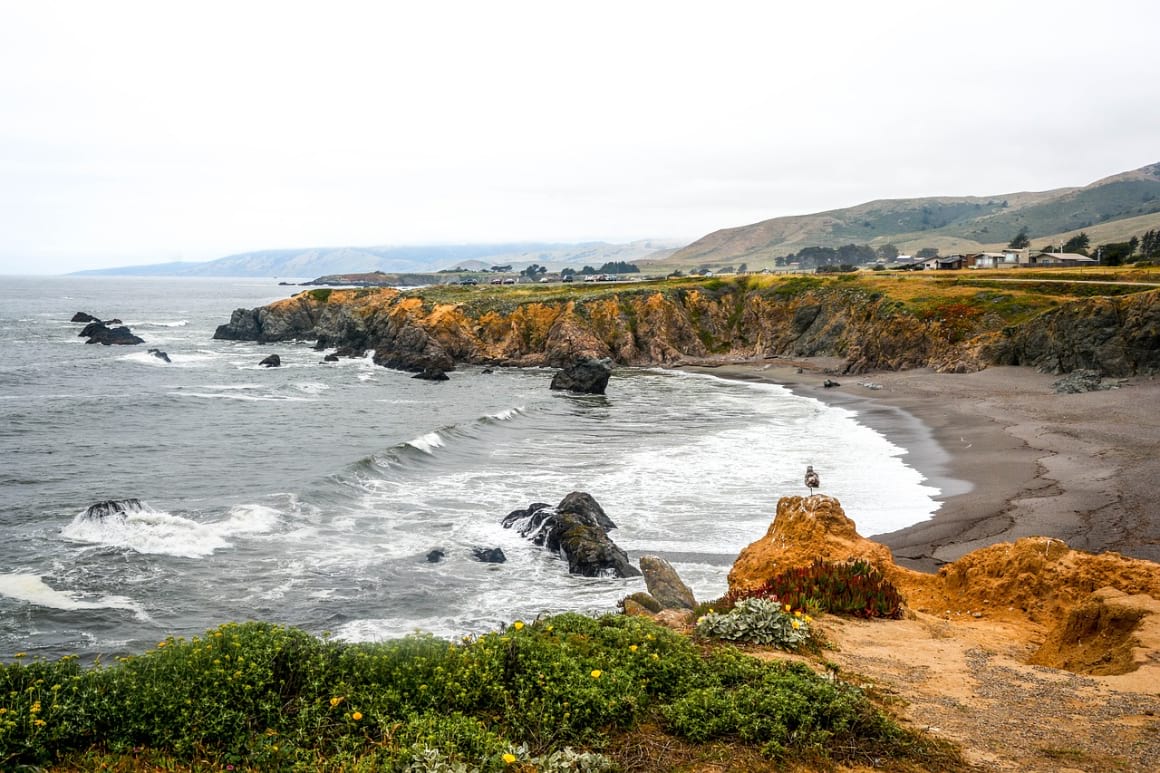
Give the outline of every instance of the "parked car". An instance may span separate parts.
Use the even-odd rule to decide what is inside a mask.
[[[574,276],[575,275],[569,274],[562,276],[561,281],[568,283],[575,281]]]
[[[490,280],[490,284],[495,285],[500,285],[504,283],[504,278],[497,277]]]
[[[478,280],[472,277],[468,277],[460,280],[459,284],[466,286],[472,286],[478,284]]]
[[[502,279],[502,284],[516,284],[517,280],[511,276],[506,278]]]

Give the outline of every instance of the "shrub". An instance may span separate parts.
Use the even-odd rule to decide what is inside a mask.
[[[735,641],[742,641],[794,650],[810,639],[809,618],[800,611],[791,614],[789,605],[784,606],[776,599],[754,597],[739,600],[732,610],[724,614],[710,612],[698,620],[696,629],[699,635]]]
[[[901,618],[902,597],[894,586],[872,565],[861,559],[845,562],[830,562],[818,559],[809,566],[787,570],[758,588],[725,597],[736,604],[746,597],[776,599],[794,609],[808,609],[868,618]]]
[[[848,759],[856,748],[880,749],[879,756],[913,757],[916,740],[878,712],[863,694],[807,672],[757,661],[725,645],[704,653],[695,641],[642,618],[614,615],[597,618],[565,614],[454,642],[416,635],[390,642],[354,644],[322,640],[298,630],[257,623],[226,625],[191,640],[167,639],[154,648],[106,667],[81,668],[74,658],[0,665],[0,769],[57,764],[67,769],[176,769],[184,766],[265,770],[544,770],[606,770],[612,763],[599,753],[615,738],[655,726],[690,742],[724,737],[774,753]],[[857,742],[827,748],[825,737],[861,739]],[[770,602],[754,600],[739,610],[767,608]]]

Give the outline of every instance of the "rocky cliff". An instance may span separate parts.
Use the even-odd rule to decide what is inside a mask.
[[[713,280],[696,285],[646,286],[577,294],[558,293],[515,302],[501,295],[442,302],[391,289],[312,290],[258,309],[237,309],[228,324],[219,327],[214,338],[258,341],[315,340],[319,348],[343,346],[357,352],[374,351],[377,363],[406,370],[449,369],[456,363],[561,366],[583,358],[609,358],[617,364],[642,366],[674,364],[688,359],[826,355],[845,358],[847,373],[925,367],[948,372],[974,371],[993,363],[1026,364],[1063,371],[1078,367],[1099,368],[1107,375],[1121,376],[1160,371],[1160,291],[1071,302],[1013,328],[994,315],[918,314],[897,300],[857,283],[801,277],[778,283],[753,283],[741,277],[731,281]]]

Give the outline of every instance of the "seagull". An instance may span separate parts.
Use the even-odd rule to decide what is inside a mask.
[[[820,486],[820,480],[818,475],[813,469],[812,465],[808,465],[805,475],[805,485],[810,489],[812,495],[812,490]]]

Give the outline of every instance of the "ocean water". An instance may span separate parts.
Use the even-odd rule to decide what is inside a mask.
[[[807,463],[821,471],[823,492],[837,497],[865,535],[891,531],[930,517],[939,492],[900,459],[906,451],[860,423],[855,413],[765,385],[652,369],[618,369],[605,396],[574,396],[549,390],[550,370],[461,368],[446,383],[425,382],[360,359],[325,365],[310,344],[259,345],[211,339],[234,308],[259,306],[294,292],[273,280],[2,277],[0,295],[0,659],[16,653],[102,655],[138,651],[171,634],[190,636],[227,621],[267,620],[353,640],[393,638],[418,630],[448,637],[484,632],[512,620],[563,611],[611,612],[620,598],[644,587],[641,579],[573,578],[563,561],[499,525],[504,514],[537,501],[555,504],[572,490],[590,492],[619,526],[610,536],[633,557],[652,552],[669,558],[700,599],[720,596],[736,553],[766,532],[780,496],[806,493],[801,481]],[[133,347],[86,345],[70,319],[76,311],[120,319],[147,342]],[[84,518],[85,508],[102,500],[141,499],[139,511],[100,520]],[[508,561],[488,565],[473,559],[472,547],[502,548]],[[257,362],[276,352],[284,366],[264,369]],[[149,347],[168,352],[169,364],[147,353]],[[425,558],[436,547],[446,554],[437,564]]]

